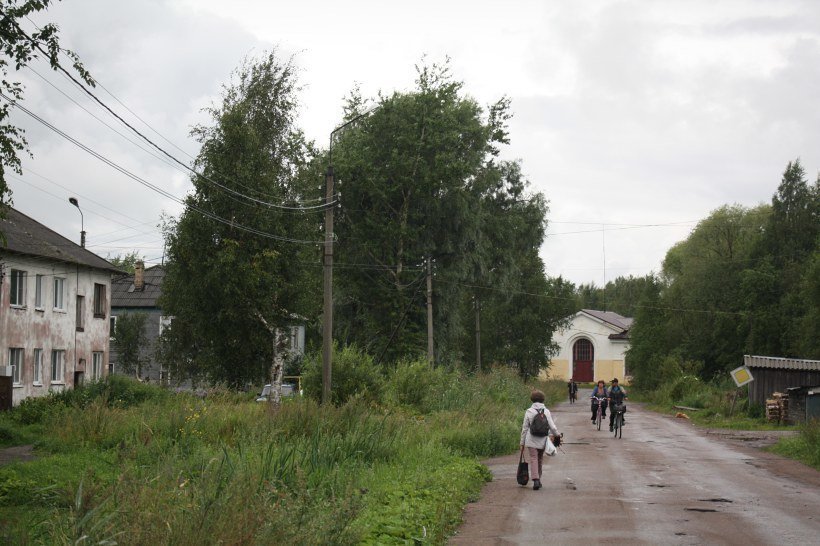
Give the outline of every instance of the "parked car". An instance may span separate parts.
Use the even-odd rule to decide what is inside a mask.
[[[289,383],[283,383],[281,395],[284,397],[290,397],[302,394],[297,391],[296,385]],[[266,384],[263,388],[261,392],[258,396],[256,400],[258,402],[266,402],[268,401],[272,391],[272,384]]]

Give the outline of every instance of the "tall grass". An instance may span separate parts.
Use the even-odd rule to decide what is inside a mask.
[[[230,393],[214,392],[203,399],[184,393],[175,394],[120,378],[27,405],[0,419],[0,428],[24,435],[37,430],[39,460],[0,467],[0,519],[7,522],[0,536],[7,543],[97,543],[250,544],[254,543],[325,544],[443,542],[459,520],[463,505],[476,496],[488,473],[475,458],[510,452],[516,448],[521,416],[528,405],[529,389],[508,369],[474,376],[429,367],[423,362],[404,362],[376,381],[378,393],[364,393],[351,386],[350,395],[337,406],[323,407],[310,398],[287,399],[277,410]],[[540,385],[560,396],[564,385]]]
[[[793,458],[801,461],[808,465],[820,470],[820,419],[813,419],[800,427],[800,432],[796,437],[781,438],[778,443],[771,447],[771,450],[779,454]]]

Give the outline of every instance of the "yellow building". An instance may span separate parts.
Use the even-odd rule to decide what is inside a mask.
[[[551,361],[550,369],[543,374],[550,378],[568,380],[572,378],[579,382],[591,382],[603,380],[609,383],[614,377],[626,382],[625,353],[629,347],[629,332],[633,319],[611,312],[583,309],[570,318],[568,325],[556,332],[554,340],[560,347],[559,353]]]

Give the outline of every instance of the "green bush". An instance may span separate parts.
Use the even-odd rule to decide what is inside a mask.
[[[400,361],[395,368],[389,371],[386,387],[386,400],[387,404],[410,407],[424,414],[439,405],[442,391],[447,389],[450,383],[456,379],[457,373],[448,371],[442,367],[432,367],[426,359]]]
[[[333,350],[332,383],[331,397],[334,405],[341,405],[354,397],[367,401],[377,402],[381,401],[384,379],[381,368],[374,363],[373,357],[353,346],[345,346],[341,350],[334,344]],[[322,396],[322,361],[319,352],[306,356],[304,363],[303,386],[306,395],[316,400],[320,400]]]

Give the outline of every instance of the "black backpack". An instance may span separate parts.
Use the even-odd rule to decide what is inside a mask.
[[[536,409],[537,413],[533,418],[530,425],[530,433],[534,436],[542,437],[548,435],[550,431],[549,424],[544,409]]]

